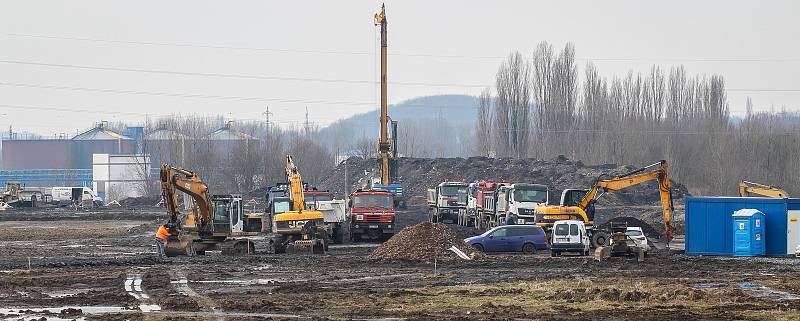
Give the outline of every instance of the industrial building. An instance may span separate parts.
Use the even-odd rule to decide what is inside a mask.
[[[92,128],[78,134],[71,138],[62,137],[34,139],[17,139],[13,137],[2,141],[2,156],[0,164],[0,184],[9,181],[21,182],[29,186],[43,187],[58,186],[92,186],[92,154],[134,154],[140,151],[142,127],[129,127],[127,132],[132,134],[136,139],[127,136],[110,129],[107,121],[102,121]]]
[[[107,202],[115,200],[121,200],[126,198],[146,196],[151,189],[151,176],[150,172],[151,168],[150,160],[147,155],[124,155],[102,154],[93,154],[92,177],[92,189]]]

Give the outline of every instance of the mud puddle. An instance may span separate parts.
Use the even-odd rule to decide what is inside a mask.
[[[743,283],[738,286],[744,290],[753,297],[763,299],[775,301],[779,301],[796,300],[800,299],[800,296],[784,291],[765,286],[755,283]]]
[[[744,282],[737,285],[732,285],[724,283],[699,283],[692,286],[693,288],[709,290],[714,290],[727,289],[737,287],[749,295],[755,298],[776,301],[800,300],[800,295],[793,294],[789,292],[776,289],[755,283]]]

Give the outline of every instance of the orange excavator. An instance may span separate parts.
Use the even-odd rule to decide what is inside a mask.
[[[535,208],[535,218],[536,224],[547,229],[551,228],[556,220],[576,220],[583,221],[589,233],[593,247],[600,247],[607,243],[614,232],[597,228],[594,224],[594,205],[599,197],[608,192],[615,192],[653,180],[657,180],[661,203],[661,207],[663,214],[663,221],[666,239],[672,240],[674,229],[672,222],[672,218],[674,210],[672,199],[670,179],[668,173],[668,164],[664,159],[658,162],[621,175],[604,179],[598,179],[589,190],[581,189],[569,189],[564,191],[562,195],[562,201],[560,205],[548,205]]]
[[[194,172],[181,168],[174,167],[168,164],[162,164],[160,171],[160,180],[163,200],[168,217],[168,223],[174,227],[165,241],[165,255],[172,257],[182,255],[204,255],[207,250],[221,250],[224,255],[239,255],[255,253],[255,247],[251,240],[241,237],[254,236],[258,233],[244,231],[244,222],[241,195],[210,195],[207,184]],[[190,196],[192,200],[192,209],[186,213],[181,213],[178,192],[182,192]]]

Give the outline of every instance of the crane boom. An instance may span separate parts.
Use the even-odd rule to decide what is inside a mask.
[[[291,155],[287,155],[286,172],[287,180],[289,184],[290,188],[290,199],[292,202],[292,211],[302,212],[305,206],[304,203],[303,187],[302,178],[298,168],[294,163]]]
[[[380,126],[380,137],[378,149],[378,154],[380,170],[380,181],[382,185],[387,185],[391,184],[390,177],[390,164],[389,155],[391,148],[391,144],[388,137],[388,116],[387,77],[387,21],[385,13],[385,4],[379,13],[375,15],[375,24],[381,26],[381,103]]]

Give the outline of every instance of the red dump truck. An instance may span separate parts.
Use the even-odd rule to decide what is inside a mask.
[[[496,196],[500,187],[503,186],[510,186],[512,182],[504,181],[495,181],[489,180],[487,181],[480,181],[475,185],[474,192],[474,201],[470,202],[475,207],[474,212],[474,219],[475,217],[474,227],[479,230],[484,230],[498,225],[495,209],[497,202]]]
[[[366,240],[384,240],[390,238],[395,232],[395,210],[393,196],[390,191],[381,189],[363,189],[352,193],[349,198],[348,203],[348,208],[350,213],[351,225],[350,233],[353,241]]]

